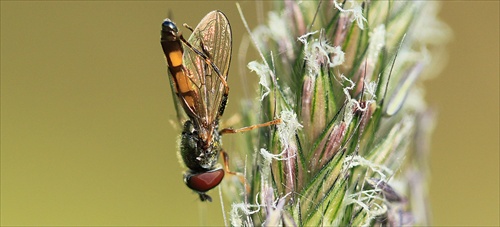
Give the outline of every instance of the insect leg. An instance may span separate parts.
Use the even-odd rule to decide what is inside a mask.
[[[193,28],[186,23],[184,23],[183,26],[188,29],[192,32],[194,31]]]
[[[249,192],[250,192],[250,187],[247,182],[244,175],[243,174],[238,172],[234,172],[229,169],[229,157],[226,151],[221,151],[223,159],[224,165],[224,170],[229,174],[238,176],[238,177],[240,180],[245,186],[246,191]]]
[[[249,131],[257,128],[266,127],[268,126],[280,124],[282,121],[281,119],[276,119],[271,121],[259,124],[249,126],[237,129],[227,128],[221,130],[218,132],[222,135],[223,134],[231,134],[236,133]]]

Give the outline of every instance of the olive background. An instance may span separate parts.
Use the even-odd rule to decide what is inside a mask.
[[[241,98],[254,96],[251,92],[257,89],[256,74],[239,75],[237,56],[242,37],[246,32],[236,9],[235,2],[229,1],[210,2],[152,1],[1,1],[1,226],[148,226],[219,225],[223,223],[217,189],[212,191],[213,203],[202,203],[182,182],[182,169],[178,161],[176,142],[180,130],[173,128],[176,118],[163,55],[158,41],[161,22],[170,12],[177,24],[187,23],[194,27],[210,10],[219,9],[227,14],[233,29],[233,58],[229,82],[231,92],[225,120],[238,113]],[[433,174],[430,195],[434,225],[499,225],[499,1],[444,1],[440,15],[453,29],[454,37],[449,46],[449,61],[440,76],[426,83],[428,90],[425,98],[438,112],[438,124],[432,138],[430,167]],[[256,2],[244,0],[241,4],[251,28],[257,24]],[[224,136],[224,147],[230,152],[238,149],[237,142],[241,135]],[[254,53],[247,56],[248,60],[258,59]],[[267,8],[271,2],[263,2]],[[242,82],[243,77],[250,82]]]

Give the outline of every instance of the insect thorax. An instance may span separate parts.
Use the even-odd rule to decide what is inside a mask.
[[[191,170],[195,172],[199,172],[214,169],[216,165],[219,154],[221,150],[221,142],[217,127],[214,128],[211,137],[211,141],[207,142],[202,139],[199,134],[199,129],[197,129],[191,120],[185,122],[181,138],[180,147],[181,155],[186,166]]]

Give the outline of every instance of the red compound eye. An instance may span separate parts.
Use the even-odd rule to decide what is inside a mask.
[[[184,180],[187,186],[193,190],[199,192],[205,192],[210,190],[218,185],[222,180],[224,176],[224,170],[222,169],[216,169],[210,171],[199,173],[189,173],[185,175]]]

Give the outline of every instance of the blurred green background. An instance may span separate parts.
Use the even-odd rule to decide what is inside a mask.
[[[233,60],[229,83],[232,89],[225,119],[239,112],[239,100],[248,95],[241,92],[249,83],[243,83],[238,71],[237,50],[245,33],[234,2],[128,1],[48,1],[1,1],[1,226],[8,226],[56,226],[117,226],[222,225],[222,217],[216,189],[211,194],[216,200],[210,204],[203,204],[182,182],[182,170],[176,156],[176,140],[179,133],[170,122],[176,121],[166,70],[166,64],[159,43],[160,23],[171,12],[178,25],[186,22],[194,27],[208,11],[219,9],[227,14],[233,29]],[[428,82],[427,101],[439,111],[438,125],[433,136],[431,164],[432,173],[431,196],[434,225],[499,225],[499,1],[445,1],[440,15],[454,30],[454,39],[449,45],[449,63],[440,77]],[[241,2],[251,27],[257,24],[256,4],[252,1]],[[240,135],[224,136],[225,149],[229,151],[238,149],[235,143]],[[256,81],[255,74],[246,74],[247,80]],[[248,91],[255,91],[257,82],[253,82]],[[256,55],[249,55],[248,60],[256,59]]]

